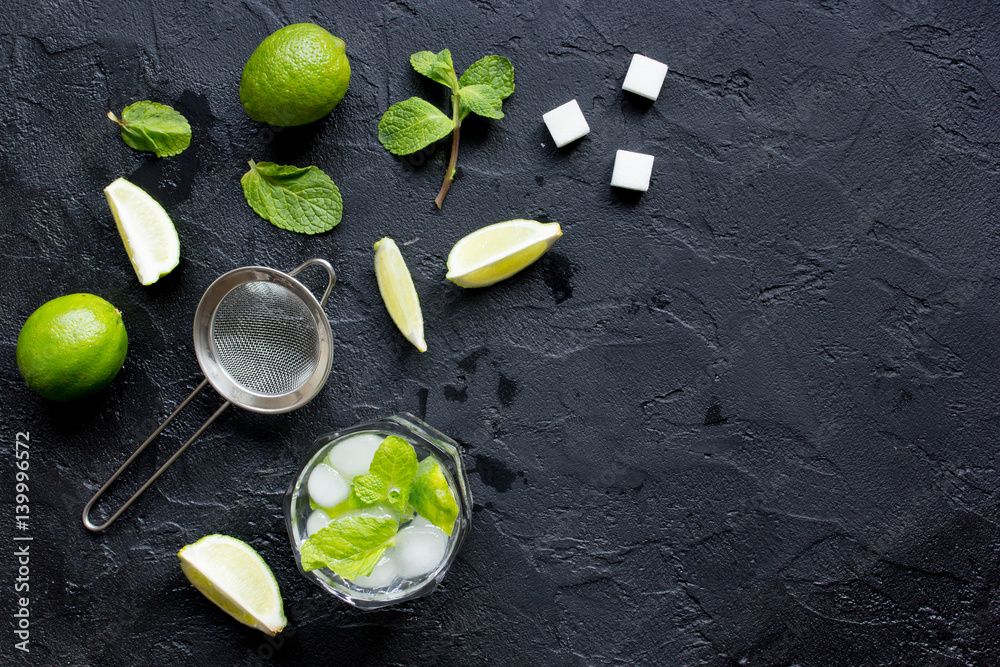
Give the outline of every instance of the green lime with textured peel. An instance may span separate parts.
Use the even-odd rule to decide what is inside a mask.
[[[300,23],[284,27],[266,37],[250,57],[245,65],[239,90],[241,103],[252,119],[278,126],[298,126],[315,121],[327,115],[342,100],[348,88],[351,72],[344,41],[316,24]]]
[[[121,369],[126,355],[128,339],[120,311],[107,301],[93,294],[79,293],[56,298],[45,303],[31,314],[21,329],[16,346],[17,365],[29,388],[46,398],[56,401],[68,401],[82,398],[95,393],[109,384]]]

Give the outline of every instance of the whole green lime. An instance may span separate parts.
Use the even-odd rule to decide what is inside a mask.
[[[324,117],[341,101],[347,90],[351,74],[344,41],[317,25],[310,23],[288,25],[271,34],[258,46],[245,65],[239,90],[240,99],[245,109],[252,119],[278,126],[294,126],[309,123]]]
[[[82,398],[98,391],[109,384],[122,367],[127,349],[127,336],[120,312],[106,300],[92,294],[80,293],[56,298],[42,305],[30,315],[19,333],[16,349],[17,364],[29,388],[46,398],[57,401],[66,401]]]

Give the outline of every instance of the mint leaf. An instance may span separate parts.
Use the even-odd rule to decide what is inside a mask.
[[[339,516],[349,511],[365,507],[367,504],[358,498],[352,487],[352,491],[348,497],[348,498],[333,508],[329,508],[327,511],[332,516]]]
[[[149,101],[139,101],[124,108],[120,121],[111,111],[107,114],[109,118],[120,126],[122,139],[133,149],[155,153],[159,157],[167,157],[181,154],[191,143],[191,127],[184,116],[169,106]]]
[[[430,51],[422,51],[411,55],[410,63],[417,72],[426,76],[437,82],[454,89],[458,87],[458,81],[449,49],[443,49],[438,55]]]
[[[346,578],[370,573],[387,546],[390,546],[400,524],[393,519],[373,517],[349,517],[335,520],[308,538],[302,545],[300,553],[303,570],[309,571],[326,567]],[[379,552],[376,559],[375,551]]]
[[[280,228],[303,234],[315,234],[328,231],[341,222],[342,212],[342,199],[338,187],[322,170],[313,166],[302,168],[266,162],[257,163],[250,159],[250,169],[241,179],[244,195],[251,208],[263,218]]]
[[[381,478],[376,475],[369,474],[355,477],[353,484],[353,495],[366,504],[373,504],[387,499],[387,485]]]
[[[491,86],[483,84],[476,84],[460,88],[458,95],[463,112],[463,116],[470,112],[486,117],[497,119],[505,117],[502,111],[502,98]]]
[[[514,91],[514,78],[513,67],[507,58],[496,55],[491,55],[483,58],[472,65],[464,72],[459,80],[459,85],[463,87],[475,85],[488,85],[494,89],[501,99],[509,97]]]
[[[458,512],[458,506],[451,488],[438,462],[431,457],[427,457],[420,463],[416,472],[414,485],[409,500],[418,514],[442,530],[447,534],[451,535]]]
[[[415,152],[448,135],[455,127],[455,121],[449,118],[436,107],[420,98],[414,97],[392,105],[381,118],[378,127],[378,137],[383,146],[395,155],[405,155]]]
[[[389,436],[382,443],[376,451],[369,469],[371,474],[377,476],[382,479],[386,487],[386,496],[389,504],[392,508],[401,513],[405,511],[413,484],[418,465],[414,448],[405,440],[398,436]]]
[[[333,561],[328,567],[342,577],[349,580],[353,580],[361,576],[368,576],[381,559],[387,548],[384,546],[379,548],[368,551],[354,559],[339,560]]]

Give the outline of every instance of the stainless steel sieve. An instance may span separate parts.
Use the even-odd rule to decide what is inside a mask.
[[[236,269],[221,276],[208,287],[196,310],[193,326],[195,352],[205,378],[137,449],[93,496],[83,510],[83,524],[92,532],[104,531],[148,489],[201,434],[232,404],[259,413],[276,414],[292,411],[304,405],[318,393],[328,378],[332,364],[333,342],[331,327],[323,309],[336,281],[336,275],[330,263],[322,259],[311,259],[286,274],[271,268],[255,266]],[[88,517],[94,505],[112,484],[208,383],[226,400],[166,462],[104,524],[96,525]],[[329,277],[323,297],[318,301],[308,288],[293,277],[309,266],[321,266]]]

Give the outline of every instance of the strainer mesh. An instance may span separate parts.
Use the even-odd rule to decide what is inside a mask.
[[[303,385],[314,372],[320,356],[319,333],[307,306],[298,295],[284,285],[263,281],[253,281],[238,285],[225,295],[217,307],[211,326],[212,336],[219,364],[237,384],[258,394],[285,395]]]

